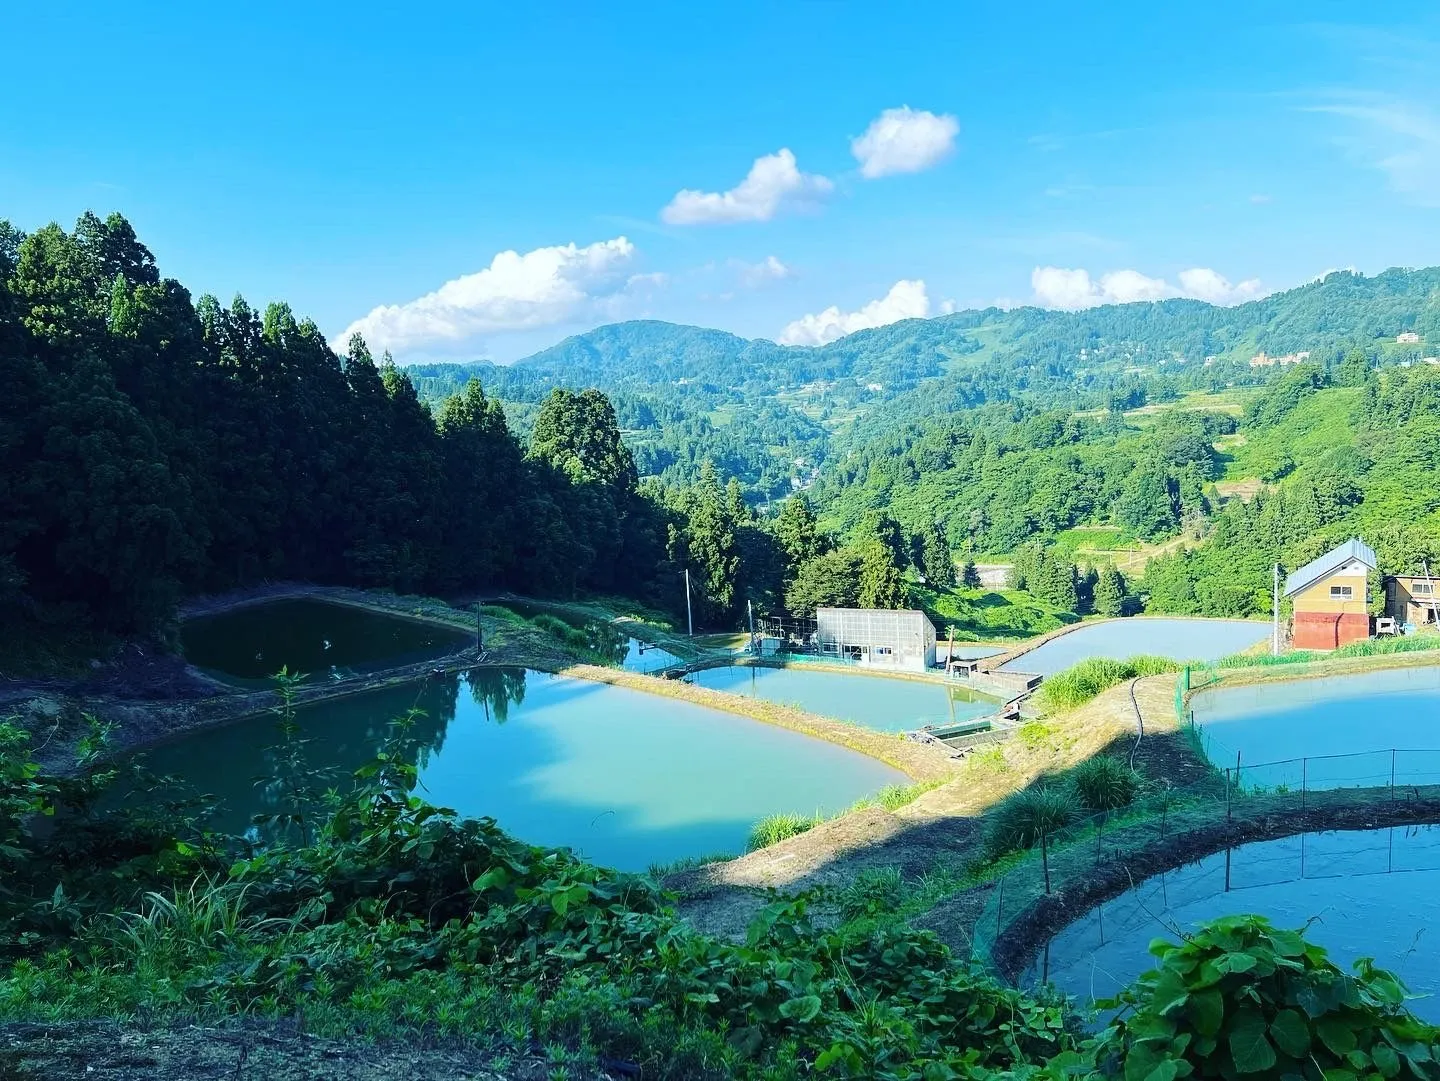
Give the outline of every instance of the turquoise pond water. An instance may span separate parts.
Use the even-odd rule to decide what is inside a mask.
[[[505,608],[527,618],[543,615],[551,616],[572,627],[585,632],[589,647],[607,656],[610,662],[629,671],[648,673],[667,667],[681,659],[676,655],[640,639],[629,636],[618,626],[607,621],[586,618],[568,609],[521,601],[496,601],[494,606]]]
[[[1120,659],[1142,654],[1158,655],[1179,660],[1212,661],[1254,645],[1271,634],[1269,625],[1250,621],[1167,618],[1134,618],[1108,621],[1081,627],[1050,641],[1002,666],[1000,670],[1045,675],[1055,674],[1082,660],[1093,657]]]
[[[867,756],[787,730],[662,696],[520,669],[477,669],[302,708],[298,718],[315,762],[331,766],[340,780],[368,761],[388,730],[388,721],[415,706],[426,711],[411,733],[424,798],[469,816],[492,816],[509,832],[531,843],[571,847],[598,863],[635,871],[688,856],[741,852],[755,821],[775,812],[836,812],[887,785],[907,783],[905,775]],[[274,803],[254,779],[272,774],[273,718],[261,717],[180,739],[149,752],[151,768],[219,797],[223,806],[217,826],[237,833]]]
[[[220,614],[185,621],[181,628],[182,651],[189,662],[230,682],[266,685],[279,669],[322,676],[328,673],[349,674],[442,657],[473,642],[473,636],[432,624],[311,598],[295,598],[252,604]]]
[[[1440,1020],[1440,937],[1434,933],[1434,899],[1440,895],[1440,827],[1422,826],[1363,831],[1318,833],[1244,845],[1230,851],[1228,892],[1226,886],[1226,853],[1217,853],[1189,866],[1148,879],[1058,932],[1021,980],[1030,986],[1047,980],[1085,1006],[1114,994],[1155,963],[1147,947],[1157,936],[1176,941],[1175,928],[1189,931],[1199,923],[1225,915],[1258,913],[1283,928],[1299,928],[1314,919],[1307,938],[1325,947],[1334,961],[1346,970],[1357,957],[1372,956],[1379,966],[1397,973],[1413,993],[1429,996],[1409,1004],[1416,1014],[1434,1023]]]
[[[1239,754],[1242,785],[1316,788],[1389,784],[1393,770],[1396,785],[1440,784],[1440,666],[1393,669],[1351,676],[1283,682],[1197,692],[1190,703],[1206,753],[1220,767],[1234,767]]]
[[[953,723],[993,713],[1000,701],[977,693],[970,689],[931,682],[845,672],[756,666],[735,666],[703,670],[690,677],[699,686],[795,706],[809,712],[846,721],[878,731],[896,733],[912,730],[926,724]]]

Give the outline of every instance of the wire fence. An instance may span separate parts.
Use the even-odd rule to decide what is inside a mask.
[[[996,941],[1040,900],[1082,880],[1123,872],[1141,853],[1173,851],[1183,857],[1187,848],[1205,849],[1208,837],[1221,846],[1237,825],[1265,827],[1279,816],[1311,811],[1343,814],[1387,809],[1401,815],[1404,804],[1440,800],[1440,750],[1394,749],[1352,754],[1301,757],[1289,760],[1247,764],[1237,755],[1235,765],[1216,767],[1203,779],[1184,786],[1157,785],[1125,808],[1093,814],[1041,833],[1038,840],[996,882],[972,935],[975,956],[991,958]],[[1203,729],[1190,729],[1197,741],[1204,738]]]

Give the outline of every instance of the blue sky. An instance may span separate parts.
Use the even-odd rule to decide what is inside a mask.
[[[805,343],[894,317],[1000,302],[1064,306],[1183,293],[1226,301],[1296,284],[1328,269],[1440,263],[1440,85],[1434,80],[1440,21],[1425,4],[1227,3],[1199,6],[805,2],[710,5],[383,5],[23,5],[7,14],[9,105],[0,115],[0,215],[27,229],[91,209],[126,213],[163,267],[194,290],[287,302],[336,337],[355,324],[401,359],[515,357],[607,320],[652,316]]]

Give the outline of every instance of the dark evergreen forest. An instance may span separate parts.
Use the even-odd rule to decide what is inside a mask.
[[[0,578],[0,632],[15,641],[81,631],[133,636],[165,628],[181,596],[285,578],[450,594],[503,586],[550,594],[617,591],[642,598],[660,597],[680,575],[669,555],[685,532],[683,517],[640,491],[610,403],[600,392],[555,391],[540,407],[528,452],[511,432],[499,406],[472,381],[432,411],[388,356],[377,360],[358,337],[336,356],[317,327],[277,302],[258,312],[237,296],[227,307],[163,275],[124,217],[85,214],[70,233],[53,224],[28,235],[0,222]]]

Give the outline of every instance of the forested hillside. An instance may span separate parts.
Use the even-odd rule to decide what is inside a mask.
[[[1194,391],[1264,383],[1274,369],[1250,367],[1252,355],[1306,352],[1323,365],[1336,363],[1345,350],[1359,343],[1386,364],[1421,359],[1427,345],[1395,343],[1395,336],[1410,329],[1434,342],[1440,334],[1440,269],[1393,270],[1371,277],[1347,272],[1232,308],[1188,300],[1112,305],[1076,312],[990,308],[861,331],[819,348],[786,347],[706,329],[646,321],[600,327],[511,365],[423,365],[411,370],[421,396],[436,403],[475,375],[524,432],[536,405],[554,386],[595,386],[611,396],[642,475],[656,475],[669,482],[694,482],[705,458],[739,479],[751,501],[782,497],[824,463],[912,421],[987,404],[1017,402],[1073,408],[1133,407]]]
[[[238,297],[227,306],[165,278],[124,218],[84,215],[71,233],[52,225],[27,236],[0,225],[0,611],[13,665],[59,641],[163,631],[179,597],[278,578],[460,594],[499,587],[547,595],[618,592],[680,613],[687,567],[700,625],[734,627],[747,606],[804,616],[822,604],[900,605],[917,601],[974,633],[1023,634],[1093,609],[1247,614],[1265,609],[1272,562],[1293,567],[1354,530],[1378,547],[1388,570],[1408,570],[1440,551],[1440,502],[1433,485],[1440,431],[1440,369],[1422,362],[1427,342],[1395,343],[1399,330],[1438,334],[1434,271],[1345,274],[1234,310],[1178,301],[1066,313],[987,310],[857,333],[821,349],[795,349],[652,322],[602,328],[513,366],[399,368],[355,337],[342,357],[282,303],[257,313]],[[969,561],[1013,561],[1015,593],[986,592]],[[1308,363],[1252,368],[1250,349],[1308,351]],[[803,475],[810,494],[773,503]]]
[[[406,373],[384,358],[377,363],[358,335],[338,357],[315,326],[277,303],[258,313],[238,297],[226,307],[163,276],[124,218],[84,215],[71,233],[52,225],[27,236],[0,222],[0,500],[0,627],[6,668],[22,668],[105,636],[162,632],[182,595],[285,578],[454,594],[498,586],[537,593],[617,592],[683,609],[682,565],[701,570],[697,606],[702,619],[727,617],[737,600],[737,529],[750,528],[752,554],[766,545],[736,489],[729,493],[708,468],[701,489],[642,489],[610,403],[600,392],[552,390],[536,408],[528,448],[511,432],[497,402],[471,381],[431,411]]]

